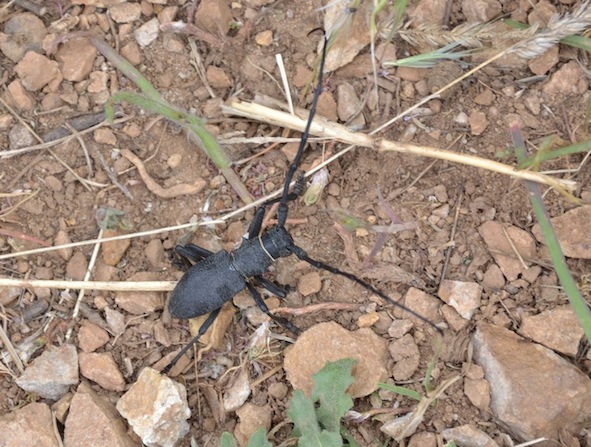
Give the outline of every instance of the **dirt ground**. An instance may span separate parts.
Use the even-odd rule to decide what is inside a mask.
[[[330,182],[317,203],[307,207],[299,200],[290,206],[288,230],[310,256],[357,274],[398,300],[412,285],[436,296],[444,267],[445,278],[482,283],[492,258],[477,230],[483,222],[493,219],[530,231],[535,221],[523,183],[495,173],[448,162],[357,148],[329,165]],[[17,205],[11,214],[0,213],[0,249],[2,254],[54,244],[59,233],[62,242],[91,240],[99,234],[100,209],[116,209],[124,213],[116,233],[144,231],[220,216],[245,205],[213,165],[177,125],[125,103],[120,107],[128,121],[83,135],[89,162],[77,139],[50,147],[53,153],[43,150],[2,159],[0,166],[1,209]],[[321,1],[276,1],[264,6],[250,6],[258,2],[234,2],[230,11],[237,26],[221,38],[219,29],[210,28],[215,44],[195,39],[215,99],[210,95],[196,71],[186,35],[162,32],[147,47],[136,46],[133,31],[174,5],[174,20],[188,21],[199,2],[141,2],[141,17],[127,24],[110,20],[106,31],[99,26],[106,9],[97,1],[86,6],[52,1],[41,19],[47,27],[65,13],[84,18],[68,32],[92,31],[120,50],[132,42],[140,62],[135,65],[169,103],[208,118],[208,129],[221,138],[282,135],[282,128],[221,114],[220,104],[233,96],[249,100],[264,94],[284,101],[274,54],[281,53],[298,102],[313,71],[319,36],[308,32],[323,25]],[[534,79],[527,63],[490,66],[463,81],[447,95],[424,106],[429,112],[396,122],[381,137],[448,149],[514,164],[514,156],[500,154],[512,145],[508,124],[518,118],[530,147],[538,147],[545,137],[556,135],[568,142],[581,141],[588,133],[589,92],[541,100],[550,76],[570,61],[587,59],[576,50],[561,45],[554,65]],[[130,385],[142,367],[153,365],[190,338],[187,322],[173,319],[163,308],[136,316],[116,306],[116,292],[87,291],[81,318],[71,320],[76,291],[20,289],[16,298],[2,300],[3,326],[16,347],[52,319],[45,337],[47,344],[61,345],[70,328],[74,344],[80,325],[88,319],[110,331],[110,340],[100,351],[110,352]],[[183,273],[173,247],[189,241],[213,251],[236,248],[254,215],[252,209],[221,224],[134,238],[120,260],[108,267],[99,255],[93,278],[123,282],[144,271],[150,279],[177,280]],[[243,310],[235,313],[219,349],[206,353],[199,363],[198,381],[192,368],[176,378],[187,386],[191,414],[191,435],[199,445],[216,445],[223,430],[233,432],[238,419],[233,412],[217,423],[202,390],[207,387],[221,395],[230,383],[225,371],[242,362],[246,344],[256,328]],[[109,93],[136,88],[98,53],[85,79],[51,83],[28,94],[34,107],[15,112],[41,136],[75,116],[100,112]],[[320,270],[320,291],[303,297],[299,279],[315,270],[292,257],[278,261],[268,277],[293,288],[281,306],[300,307],[326,302],[358,303],[356,310],[323,310],[287,318],[303,330],[323,321],[335,321],[351,331],[357,329],[359,317],[373,309],[369,294],[346,279]],[[536,282],[516,289],[506,282],[511,319],[485,286],[481,304],[467,327],[453,336],[459,349],[437,362],[438,381],[453,375],[468,358],[467,338],[481,319],[514,329],[513,315],[532,314],[567,303],[560,293],[551,297],[547,290],[558,283],[546,260],[532,260],[544,269]],[[365,121],[360,130],[371,130],[421,99],[445,70],[404,71],[381,67],[378,101],[366,100],[360,112]],[[250,143],[225,146],[237,174],[255,200],[281,187],[289,163],[282,145],[253,159],[264,147]],[[72,253],[47,253],[2,260],[2,276],[32,279],[83,279],[93,245],[75,248]],[[417,223],[417,228],[388,236],[384,246],[370,262],[376,267],[399,266],[412,280],[400,281],[378,272],[373,275],[353,261],[355,256],[364,261],[378,237],[371,229],[352,232],[355,255],[347,252],[335,225],[339,218],[337,207],[373,226],[392,223],[378,191],[402,222]],[[472,423],[496,439],[502,431],[488,413],[472,406],[459,382],[447,391],[447,401],[430,410],[421,430],[435,432],[442,427]],[[352,64],[325,76],[321,112],[334,120],[343,98],[336,93],[340,85],[352,85],[359,99],[369,98],[373,88],[371,68],[358,68],[368,61],[366,46]],[[292,389],[281,368],[249,397],[249,402],[273,407],[273,427],[284,421]],[[126,148],[143,160],[152,178],[164,187],[203,179],[206,186],[197,194],[168,198],[151,193],[131,163],[119,154]],[[575,194],[580,197],[589,192],[589,168],[577,169],[584,157],[576,155],[543,165],[544,170],[571,170],[560,174],[580,184]],[[0,376],[0,416],[20,407],[32,398],[7,374]],[[370,421],[346,426],[361,445],[391,445],[392,441],[379,430],[380,423]],[[254,362],[247,367],[254,381],[277,366],[293,334],[274,324],[273,333],[285,335],[272,345],[280,355],[266,362]],[[433,354],[432,331],[425,330],[420,342],[420,367],[406,385],[417,389]],[[5,150],[20,147],[8,133],[20,123],[4,108],[0,144]],[[125,315],[125,330],[116,338],[101,311],[110,306]],[[560,215],[574,206],[554,191],[544,196],[551,216]],[[5,87],[19,77],[14,62],[2,54],[2,82]],[[568,264],[580,284],[589,272],[589,261],[572,259]],[[461,2],[453,1],[447,24],[451,28],[465,22]],[[323,146],[314,142],[303,157],[302,169],[322,158]],[[502,1],[502,16],[533,8],[521,1]],[[392,45],[399,58],[419,51],[397,37]],[[104,166],[116,166],[118,182],[132,193],[132,200],[115,185]],[[105,72],[107,90],[89,91],[89,86]],[[367,398],[354,401],[357,412],[369,409],[374,403]],[[284,441],[290,430],[283,426],[274,435],[274,445]],[[589,374],[589,361],[572,357],[570,361]],[[288,393],[270,393],[269,386],[285,382]],[[3,24],[22,10],[12,6],[2,19]],[[122,394],[93,387],[112,401]],[[551,6],[561,13],[574,6],[555,2]],[[376,322],[375,332],[388,339],[387,329]],[[587,82],[587,72],[581,71],[573,85]],[[377,314],[383,317],[392,309],[379,305]],[[349,14],[369,14],[365,5]],[[343,146],[330,144],[325,148],[337,153]],[[401,406],[413,405],[411,400],[399,397]],[[461,73],[475,64],[457,65]],[[310,94],[299,104],[308,107]],[[81,183],[72,173],[93,183]],[[163,323],[164,335],[154,329]]]

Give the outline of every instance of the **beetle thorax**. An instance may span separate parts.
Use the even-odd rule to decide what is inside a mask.
[[[288,249],[294,245],[293,239],[284,227],[275,226],[264,233],[260,238],[264,248],[273,259],[276,259],[282,257],[286,257],[293,253]]]

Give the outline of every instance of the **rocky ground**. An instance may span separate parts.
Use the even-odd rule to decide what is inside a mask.
[[[0,378],[0,446],[166,445],[219,445],[221,432],[231,431],[242,445],[255,428],[266,427],[272,445],[288,445],[292,426],[286,414],[294,389],[311,390],[310,376],[327,361],[345,357],[357,358],[351,391],[355,412],[343,422],[345,430],[362,446],[395,445],[437,446],[450,439],[467,446],[507,446],[542,437],[553,440],[541,445],[591,446],[591,354],[581,329],[554,272],[522,182],[506,176],[445,161],[357,148],[328,165],[329,181],[318,202],[308,207],[300,201],[291,204],[288,227],[296,242],[314,258],[351,271],[443,329],[441,336],[428,324],[339,277],[292,258],[281,259],[270,269],[269,278],[292,287],[284,302],[265,293],[268,305],[305,332],[298,337],[266,318],[247,294],[239,294],[223,310],[213,333],[199,346],[196,361],[184,357],[167,376],[158,373],[191,337],[188,322],[172,318],[166,308],[168,292],[86,290],[78,306],[79,291],[55,287],[1,287],[0,296],[2,323]],[[243,139],[225,146],[237,175],[255,200],[280,188],[300,135],[275,126],[222,113],[221,104],[233,97],[249,100],[264,95],[285,101],[275,54],[282,55],[295,102],[307,108],[320,36],[308,32],[323,25],[334,6],[323,10],[321,1],[117,0],[59,0],[37,4],[17,0],[0,10],[2,109],[0,115],[0,257],[3,276],[28,280],[177,281],[185,269],[174,254],[174,245],[192,242],[213,251],[237,247],[254,215],[252,208],[225,218],[245,204],[223,176],[179,126],[123,103],[114,124],[104,122],[103,106],[114,92],[138,90],[97,48],[89,36],[102,39],[138,69],[167,102],[208,119],[207,129],[223,141]],[[380,133],[383,138],[472,154],[514,165],[508,124],[518,122],[532,152],[551,136],[567,144],[588,139],[590,101],[587,54],[561,43],[536,58],[507,58],[484,68]],[[467,22],[487,22],[502,16],[545,27],[551,14],[575,11],[579,1],[420,0],[409,5],[405,19],[418,42],[378,37],[378,87],[375,93],[368,42],[371,1],[339,12],[346,46],[331,51],[317,113],[361,133],[374,129],[482,61],[481,55],[431,69],[397,68],[380,64],[426,50],[426,42],[444,35],[438,23],[451,28]],[[591,251],[591,190],[585,156],[573,155],[542,164],[540,168],[576,182],[580,207],[552,189],[544,197],[573,274],[588,301]],[[401,417],[417,409],[417,401],[376,387],[377,381],[400,385],[426,395],[423,383],[430,362],[433,388],[446,388],[412,431]],[[152,230],[149,234],[102,244],[95,260],[93,244],[22,256],[14,255],[30,249]],[[342,149],[340,143],[312,143],[301,164],[304,170]],[[158,230],[172,225],[223,218],[225,222],[173,231]],[[292,137],[292,142],[263,145],[243,142],[252,137]],[[408,228],[393,234],[376,232],[375,226],[387,227],[398,218]],[[345,216],[352,216],[365,224],[347,231]],[[24,365],[16,364],[13,347]]]

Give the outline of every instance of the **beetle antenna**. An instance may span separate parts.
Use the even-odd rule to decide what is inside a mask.
[[[294,175],[299,166],[309,135],[310,130],[316,111],[319,96],[322,89],[323,75],[327,49],[327,38],[325,35],[322,49],[322,53],[318,78],[318,83],[310,109],[308,120],[295,157],[288,170],[280,202],[279,208],[277,212],[278,226],[283,227],[287,219],[289,195],[289,189]]]

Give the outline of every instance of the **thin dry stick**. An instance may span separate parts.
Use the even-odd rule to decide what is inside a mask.
[[[65,127],[71,132],[71,134],[75,136],[81,147],[83,151],[85,158],[87,166],[88,172],[88,177],[93,177],[93,171],[92,162],[89,154],[88,149],[81,134],[77,133],[73,126],[72,127],[69,123],[65,123]]]
[[[334,139],[355,146],[370,148],[380,151],[392,151],[445,160],[488,170],[522,179],[570,190],[576,188],[576,182],[562,179],[558,179],[531,171],[518,171],[514,167],[495,161],[471,155],[457,153],[437,148],[390,141],[365,134],[351,131],[344,126],[329,121],[321,117],[315,117],[309,132],[315,135]],[[254,103],[244,102],[234,99],[229,106],[221,106],[224,113],[233,114],[300,131],[304,130],[306,123],[306,119],[298,116],[292,116],[284,112],[273,109]],[[332,156],[328,161],[332,161],[336,157]],[[340,156],[343,151],[338,154]]]
[[[101,245],[100,240],[104,237],[103,236],[104,231],[101,227],[97,238],[99,242],[96,243],[91,256],[83,282],[88,282],[90,279]],[[79,312],[80,306],[85,294],[85,289],[81,289],[79,293],[75,304],[71,319],[76,320]],[[72,325],[68,330],[66,334],[66,342],[70,337],[73,329]]]
[[[76,131],[76,133],[48,142],[13,150],[0,151],[0,158],[13,156],[40,150],[59,145],[59,144],[67,142],[78,135],[84,135],[102,127],[111,126],[111,123],[105,121],[81,131]],[[136,117],[134,116],[129,116],[129,117],[117,119],[113,121],[112,125],[124,123]],[[0,96],[0,102],[5,103]]]
[[[41,287],[59,289],[92,290],[111,291],[172,291],[176,285],[178,281],[142,281],[138,282],[120,281],[79,281],[57,280],[41,280],[0,277],[0,287],[17,287],[36,288]],[[103,241],[108,240],[105,237]]]
[[[9,353],[15,364],[17,368],[22,375],[24,372],[24,366],[14,347],[9,338],[3,328],[0,324],[0,339]]]

